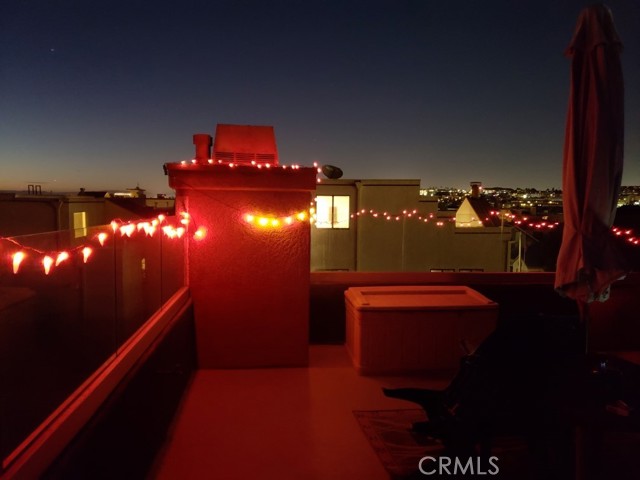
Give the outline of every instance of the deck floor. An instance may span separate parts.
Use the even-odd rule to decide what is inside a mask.
[[[353,415],[352,411],[404,408],[416,408],[413,403],[384,397],[380,387],[407,387],[442,388],[449,383],[446,379],[426,379],[422,377],[359,377],[352,366],[344,347],[339,345],[310,347],[310,366],[306,368],[255,369],[245,370],[198,370],[186,394],[164,450],[159,455],[151,477],[161,479],[210,479],[243,480],[248,478],[275,479],[352,479],[385,480],[389,477],[361,430]]]

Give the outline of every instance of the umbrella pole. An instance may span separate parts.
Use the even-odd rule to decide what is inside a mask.
[[[589,349],[589,304],[586,302],[578,300],[577,303],[578,309],[583,330],[584,342],[584,353],[588,355]]]

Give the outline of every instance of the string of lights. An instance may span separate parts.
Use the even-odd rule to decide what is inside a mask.
[[[91,237],[88,242],[69,249],[58,251],[46,251],[22,243],[14,237],[0,237],[0,241],[13,245],[9,250],[9,256],[13,273],[17,275],[23,263],[29,258],[39,262],[45,275],[49,275],[53,269],[75,257],[79,257],[86,264],[97,245],[104,247],[111,237],[131,237],[140,233],[152,238],[159,229],[168,239],[181,239],[188,233],[190,224],[194,223],[190,214],[184,209],[176,214],[177,225],[170,224],[164,214],[148,220],[125,222],[117,218],[110,222],[111,232],[101,231]],[[399,212],[379,211],[372,209],[361,209],[351,214],[351,218],[367,217],[389,221],[399,221],[405,219],[410,219],[426,223],[432,223],[439,227],[449,223],[476,225],[491,221],[490,217],[481,218],[472,218],[468,221],[457,221],[456,217],[440,217],[433,213],[421,213],[416,209]],[[313,201],[309,209],[286,215],[275,215],[253,212],[240,215],[248,225],[263,228],[280,228],[302,222],[314,223],[316,219],[315,203]],[[499,211],[491,211],[489,215],[499,217],[506,227],[510,223],[519,228],[527,227],[533,230],[555,229],[560,222],[535,221],[527,217]],[[636,236],[632,229],[623,229],[614,226],[611,231],[616,235],[635,245],[640,244],[640,237]],[[299,165],[288,165],[275,166],[271,164],[252,161],[251,164],[241,164],[244,168],[248,166],[260,169],[279,168],[297,170]],[[197,241],[205,239],[207,232],[206,227],[194,225],[192,238]],[[209,159],[207,165],[225,165],[229,168],[234,168],[240,164],[228,163]],[[321,169],[314,163],[317,172],[321,174]],[[187,161],[181,161],[181,165],[188,166]],[[196,160],[192,160],[191,164],[197,164]]]
[[[425,223],[432,221],[438,226],[443,226],[447,222],[455,222],[457,218],[453,217],[442,218],[432,213],[421,213],[416,210],[404,210],[398,213],[393,213],[386,211],[378,211],[371,209],[361,209],[356,212],[351,214],[351,218],[371,216],[373,218],[390,221],[399,221],[404,218],[409,218],[424,222]]]
[[[312,224],[315,220],[315,203],[311,201],[309,210],[299,211],[295,211],[286,215],[277,215],[270,213],[252,211],[248,212],[239,209],[233,205],[223,201],[220,197],[205,191],[204,195],[222,205],[226,208],[233,211],[248,224],[258,227],[268,229],[280,228],[298,223],[308,221]],[[196,229],[196,239],[204,238],[204,234],[207,230],[203,227],[199,227],[200,235]],[[289,168],[295,169],[301,168],[297,164]],[[188,183],[184,182],[186,186],[193,186]],[[320,172],[319,167],[316,171]],[[314,168],[318,164],[314,164]],[[223,165],[228,165],[224,162]]]
[[[244,215],[244,218],[247,223],[257,226],[266,228],[268,227],[275,228],[287,225],[291,225],[296,222],[303,222],[309,219],[312,223],[312,208],[309,212],[301,211],[292,215],[278,217],[251,213]]]
[[[271,169],[298,170],[302,167],[298,164],[293,164],[289,165],[283,164],[276,165],[266,162],[258,162],[253,160],[249,163],[228,162],[221,160],[216,160],[209,158],[206,163],[200,162],[196,159],[192,159],[189,161],[183,160],[178,163],[183,167],[188,167],[191,165],[207,165],[215,167],[225,167],[232,169],[240,167],[252,167],[260,170],[263,169],[267,170]],[[323,173],[317,162],[313,162],[313,166],[316,170],[318,174]],[[317,183],[321,183],[321,179],[318,175],[316,179]]]
[[[14,237],[0,237],[0,241],[7,243],[13,247],[8,249],[13,273],[18,274],[21,266],[28,258],[40,264],[45,275],[49,275],[53,268],[57,267],[75,257],[79,256],[83,263],[87,263],[95,248],[105,246],[110,239],[118,236],[130,238],[135,235],[142,234],[152,238],[159,229],[168,239],[182,238],[187,232],[187,228],[191,220],[190,215],[186,212],[182,212],[175,218],[179,219],[176,225],[170,224],[164,214],[151,219],[134,222],[125,222],[119,219],[114,219],[109,225],[112,231],[104,230],[92,235],[88,241],[75,247],[59,251],[53,250],[44,250],[27,245],[21,242]],[[204,238],[206,231],[200,226],[194,233],[194,239],[198,240]]]
[[[431,222],[437,226],[441,227],[448,223],[452,223],[468,225],[478,225],[478,222],[483,225],[491,220],[488,216],[483,219],[477,218],[472,218],[468,221],[461,221],[455,217],[439,217],[433,213],[421,213],[416,209],[399,212],[380,211],[371,209],[361,209],[356,212],[351,214],[351,218],[364,217],[369,217],[381,220],[392,221],[399,221],[405,219],[411,219],[427,223]],[[514,214],[497,211],[491,211],[489,215],[501,218],[504,222],[504,226],[511,224],[520,228],[527,228],[533,231],[542,231],[555,229],[561,225],[560,222],[544,221],[538,221],[526,216],[519,216]],[[623,229],[614,226],[611,230],[613,234],[619,237],[623,237],[630,243],[636,245],[640,245],[640,236],[636,235],[632,229]]]

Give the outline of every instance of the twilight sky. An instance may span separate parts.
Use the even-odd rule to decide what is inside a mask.
[[[569,0],[455,0],[303,0],[174,0],[0,0],[0,189],[25,190],[28,183],[40,183],[43,190],[118,189],[139,185],[152,193],[171,193],[161,165],[193,157],[192,133],[214,133],[216,123],[274,125],[281,163],[332,164],[342,168],[346,178],[420,178],[423,186],[468,186],[469,180],[481,180],[486,186],[559,187],[569,80],[569,60],[563,56],[582,7],[592,2]],[[625,48],[622,57],[626,88],[625,186],[640,184],[640,1],[612,0],[608,3]]]

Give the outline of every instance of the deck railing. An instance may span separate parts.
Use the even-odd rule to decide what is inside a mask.
[[[5,468],[17,449],[23,448],[33,435],[59,406],[105,363],[118,356],[131,336],[184,285],[184,236],[171,238],[163,233],[161,227],[145,230],[145,225],[121,229],[124,224],[71,231],[62,231],[0,239],[0,458]],[[170,218],[162,221],[167,225],[180,222]]]

